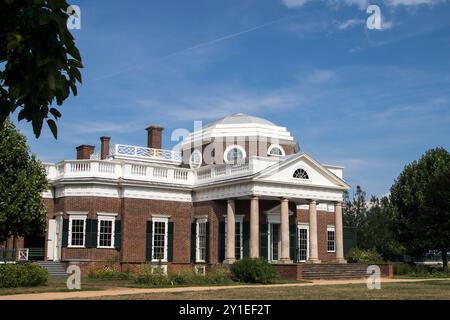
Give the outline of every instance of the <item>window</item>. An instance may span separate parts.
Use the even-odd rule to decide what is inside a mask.
[[[268,155],[271,156],[285,156],[285,153],[284,149],[279,145],[273,144],[269,147],[268,151]]]
[[[308,260],[309,256],[308,247],[309,249],[309,234],[308,236],[309,226],[307,225],[298,225],[298,262],[304,262]]]
[[[115,216],[103,216],[99,215],[98,222],[98,230],[97,239],[98,247],[101,248],[113,248],[114,246],[115,221]]]
[[[168,218],[153,218],[152,221],[152,261],[156,262],[160,260],[163,261],[167,261],[168,227]]]
[[[199,262],[206,262],[207,239],[207,220],[205,219],[198,219],[196,225],[196,235],[197,233],[196,240],[196,261]]]
[[[327,229],[327,251],[330,252],[335,252],[335,227],[333,226],[328,226]]]
[[[243,216],[239,215],[240,216],[235,216],[236,221],[235,224],[235,260],[239,260],[243,259]],[[227,249],[227,222],[225,219],[225,253]]]
[[[303,169],[298,169],[294,172],[293,177],[293,178],[298,179],[303,179],[308,180],[309,178],[308,173]]]
[[[190,157],[189,164],[192,170],[200,167],[202,163],[202,155],[201,151],[197,150],[194,150],[191,155]]]
[[[224,159],[226,163],[233,164],[243,163],[244,159],[246,158],[246,154],[245,150],[241,146],[235,145],[234,145],[227,148],[224,153]]]
[[[77,215],[70,215],[69,213],[69,247],[84,247],[85,245],[85,240],[86,222],[87,214]]]

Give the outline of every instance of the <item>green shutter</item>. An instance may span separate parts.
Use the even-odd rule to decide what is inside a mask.
[[[290,254],[290,258],[293,262],[297,262],[297,231],[296,224],[290,224],[289,227],[289,234]]]
[[[210,229],[210,222],[206,222],[206,263],[210,263]]]
[[[67,247],[68,245],[69,226],[69,221],[68,219],[64,219],[63,222],[62,239],[62,247]]]
[[[249,222],[245,221],[243,223],[243,256],[244,258],[249,257],[249,246],[250,230],[250,226]]]
[[[168,245],[167,260],[170,262],[174,261],[173,260],[173,222],[169,222],[168,225]]]
[[[225,222],[221,221],[223,222],[219,222],[219,237],[218,246],[219,258],[219,262],[222,263],[225,259]]]
[[[147,221],[146,226],[146,259],[147,261],[151,261],[152,259],[152,221]]]
[[[97,236],[98,220],[88,219],[86,221],[85,243],[85,248],[93,248],[97,247]]]
[[[116,220],[115,223],[115,232],[114,237],[115,237],[114,241],[115,241],[114,245],[116,249],[120,249],[121,247],[121,220]]]
[[[260,224],[260,257],[266,260],[268,260],[268,224]]]
[[[194,262],[195,264],[196,256],[196,223],[194,222],[192,223],[191,224],[191,242],[190,240],[191,248],[191,262]]]

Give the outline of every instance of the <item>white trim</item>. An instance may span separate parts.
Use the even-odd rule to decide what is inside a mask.
[[[97,212],[97,216],[100,217],[117,217],[118,215],[118,213],[113,213],[101,212]]]
[[[197,149],[195,149],[191,154],[189,158],[189,165],[191,169],[196,169],[200,167],[201,167],[203,160],[203,156],[201,151]],[[200,162],[194,166],[193,161],[194,154],[197,154],[199,157],[200,158]]]
[[[333,225],[327,225],[327,252],[332,253],[336,252],[336,233],[335,226]],[[334,245],[334,250],[328,250],[328,241],[329,243],[328,234],[329,230],[330,231],[334,232],[334,241],[333,239],[334,244],[333,247]]]
[[[307,230],[306,250],[306,260],[299,260],[296,262],[306,262],[309,258],[309,249],[310,235],[310,231],[309,224],[307,223],[298,223],[297,226],[297,244],[296,244],[298,249],[296,250],[299,250],[299,242],[300,240],[299,235],[299,231],[300,229],[304,229]]]
[[[201,218],[197,218],[196,221],[196,235],[195,262],[198,263],[205,263],[206,261],[206,257],[207,255],[206,250],[205,253],[205,259],[200,259],[200,239],[199,234],[200,228],[200,224],[204,224],[208,223],[208,219],[203,217]],[[206,226],[205,224],[205,237],[207,237]],[[207,249],[207,245],[205,244],[205,251],[206,249]],[[207,242],[210,239],[206,239]]]
[[[244,148],[241,146],[237,144],[233,144],[233,145],[228,146],[225,150],[223,154],[224,160],[225,163],[230,164],[236,164],[233,162],[228,160],[228,153],[233,149],[238,149],[242,152],[243,158],[237,160],[237,163],[243,163],[246,158],[247,158],[247,154]]]
[[[68,248],[85,248],[86,244],[86,228],[87,212],[67,212],[69,216],[69,222],[68,243]],[[83,222],[83,245],[72,245],[72,221],[74,220],[82,220]]]
[[[283,147],[281,145],[277,144],[271,144],[268,149],[267,154],[268,156],[277,157],[281,156],[285,156],[285,151]],[[279,155],[271,154],[271,151],[276,148],[277,148],[281,151],[281,155]]]
[[[152,242],[151,249],[152,247],[151,257],[151,261],[154,262],[159,262],[160,260],[158,259],[154,259],[154,252],[155,222],[160,222],[165,223],[164,247],[163,259],[162,260],[161,258],[161,262],[168,262],[168,233],[169,219],[168,217],[164,217],[158,216],[153,215],[151,220],[152,222]]]
[[[97,248],[107,248],[112,249],[110,248],[115,248],[115,224],[116,218],[114,216],[118,214],[102,214],[97,213],[98,217],[97,236]],[[101,222],[103,221],[111,221],[112,225],[111,234],[111,245],[109,246],[101,246],[100,243],[100,238]]]

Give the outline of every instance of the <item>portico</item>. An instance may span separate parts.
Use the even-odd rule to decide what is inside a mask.
[[[261,251],[267,249],[267,257],[270,262],[281,264],[289,264],[301,262],[314,263],[321,263],[319,256],[317,209],[318,203],[330,204],[330,201],[311,199],[291,199],[282,197],[276,200],[279,204],[271,209],[266,211],[260,212],[260,202],[267,200],[272,202],[276,201],[270,198],[258,195],[253,195],[247,199],[242,199],[236,198],[227,200],[226,227],[226,258],[224,263],[230,264],[236,261],[235,251],[236,253],[235,243],[236,235],[235,231],[236,219],[236,201],[249,201],[249,210],[248,219],[250,235],[249,236],[249,258],[259,258]],[[332,202],[334,210],[334,226],[335,234],[334,239],[335,253],[336,257],[333,262],[340,263],[346,263],[344,258],[342,220],[342,205],[340,201]],[[304,242],[300,243],[303,239],[300,230],[306,224],[298,219],[296,212],[289,210],[289,203],[296,203],[296,207],[308,205],[308,215],[309,221],[306,225],[308,234],[306,236],[307,241],[305,249]],[[302,259],[297,255],[299,250],[307,250],[307,255],[308,259]],[[267,238],[261,237],[260,230],[260,225],[266,225],[267,230],[265,234]],[[260,245],[267,240],[267,247]],[[289,243],[294,240],[297,243]],[[291,250],[295,247],[295,251]]]

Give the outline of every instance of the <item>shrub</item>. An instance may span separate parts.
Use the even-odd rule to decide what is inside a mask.
[[[231,267],[231,271],[235,279],[242,282],[261,283],[265,284],[274,282],[278,277],[276,269],[270,264],[267,261],[260,258],[256,259],[245,258],[234,263]]]
[[[393,263],[394,271],[394,275],[403,275],[413,277],[423,277],[442,278],[446,278],[450,277],[450,272],[441,270],[439,267],[433,266],[418,265],[405,263]]]
[[[209,273],[204,277],[207,283],[212,284],[224,284],[231,283],[232,281],[231,276],[231,272],[229,269],[219,265],[213,267]]]
[[[367,250],[358,248],[351,248],[347,255],[347,261],[350,263],[383,263],[384,261],[382,257],[375,249],[371,249]]]
[[[155,269],[153,271],[151,267],[144,267],[143,270],[142,270],[138,273],[134,282],[137,284],[146,286],[159,287],[170,285],[170,282],[167,276],[161,270]]]
[[[174,272],[170,275],[169,280],[170,282],[175,285],[186,285],[197,284],[202,283],[204,276],[198,275],[197,275],[191,270],[183,270],[181,271]]]
[[[129,272],[123,272],[117,271],[113,269],[102,269],[98,270],[90,270],[88,274],[89,278],[97,279],[114,280],[127,280],[131,278],[132,278],[132,274]]]
[[[48,277],[48,273],[46,269],[38,265],[29,263],[30,264],[8,264],[0,265],[0,287],[4,288],[21,287],[30,287],[42,285],[46,284]]]

